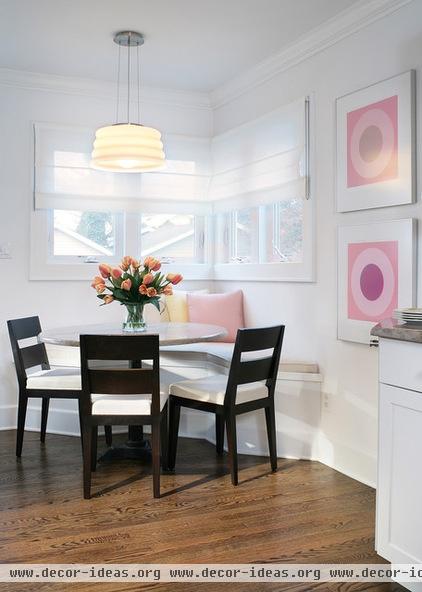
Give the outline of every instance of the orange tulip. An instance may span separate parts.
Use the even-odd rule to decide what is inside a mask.
[[[106,288],[106,287],[104,283],[100,283],[102,284],[98,284],[95,286],[96,292],[100,294],[103,293]]]
[[[140,262],[137,260],[132,258],[132,259],[131,263],[134,270],[138,269],[140,266]]]
[[[151,256],[148,256],[144,261],[144,266],[153,271],[158,271],[161,267],[161,265],[160,261]]]
[[[111,273],[111,267],[108,265],[103,263],[99,265],[99,269],[101,276],[105,279],[109,278]]]
[[[132,258],[129,256],[124,256],[122,259],[121,264],[120,266],[123,271],[127,271],[129,268],[132,262]]]
[[[173,289],[171,285],[168,285],[164,287],[163,292],[164,294],[170,296],[168,295],[173,295]]]
[[[148,285],[152,283],[154,279],[154,275],[152,273],[148,273],[144,276],[143,280],[143,284],[146,285]]]
[[[110,295],[106,295],[103,300],[103,301],[104,304],[108,304],[112,302],[113,302],[114,298],[114,297]]]
[[[149,288],[147,288],[147,296],[151,298],[156,296],[157,294],[157,290],[155,288],[151,287]]]
[[[131,289],[132,285],[132,281],[128,278],[124,280],[123,280],[120,287],[121,287],[121,289],[128,291]]]
[[[166,279],[169,281],[174,285],[178,284],[179,283],[183,280],[183,276],[181,274],[177,274],[169,273],[168,275],[167,273]]]
[[[103,278],[99,276],[95,276],[91,284],[91,287],[95,289],[98,284],[104,284],[104,278]]]
[[[138,290],[141,295],[147,295],[147,292],[148,288],[143,284],[141,284],[139,288],[139,290]]]

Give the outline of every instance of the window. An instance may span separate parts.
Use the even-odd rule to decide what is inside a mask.
[[[214,221],[215,231],[215,247],[214,256],[215,278],[224,280],[261,279],[269,281],[302,281],[312,279],[313,258],[312,227],[312,203],[299,197],[250,208],[246,208],[217,214]]]
[[[280,202],[266,206],[265,248],[265,262],[272,263],[292,262],[297,263],[302,260],[303,224],[303,200],[299,199],[293,199]]]
[[[247,208],[232,213],[231,259],[230,261],[242,263],[250,263],[258,261],[258,208]]]
[[[140,240],[142,257],[152,255],[167,263],[177,262],[204,263],[205,217],[179,213],[177,214],[147,214],[141,216],[141,235]]]
[[[49,260],[55,262],[94,262],[123,255],[123,230],[122,226],[123,218],[122,214],[107,212],[79,211],[70,210],[51,210],[49,218]]]

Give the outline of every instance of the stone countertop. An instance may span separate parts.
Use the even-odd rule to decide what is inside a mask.
[[[401,322],[395,319],[389,318],[382,321],[373,327],[371,331],[371,336],[376,336],[380,338],[384,338],[418,343],[422,343],[422,324],[414,324]]]

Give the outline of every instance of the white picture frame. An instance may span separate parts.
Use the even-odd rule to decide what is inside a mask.
[[[415,71],[411,70],[404,73],[338,98],[336,102],[336,203],[338,212],[346,212],[413,203],[416,194],[415,169]]]
[[[389,318],[395,308],[410,307],[415,305],[416,281],[416,236],[417,226],[415,218],[397,220],[351,226],[342,226],[338,228],[338,339],[360,343],[370,344],[370,329],[384,318]]]

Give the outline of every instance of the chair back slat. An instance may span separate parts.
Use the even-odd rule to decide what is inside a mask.
[[[48,364],[48,358],[46,349],[44,343],[38,343],[33,345],[21,348],[20,347],[20,351],[22,359],[23,367],[26,369],[34,367],[39,365],[43,366]]]
[[[40,321],[38,315],[33,317],[29,317],[11,320],[7,322],[9,330],[9,333],[12,333],[15,340],[19,341],[25,339],[38,336],[41,332],[41,326]]]
[[[85,355],[88,360],[102,360],[106,361],[119,360],[132,361],[153,359],[152,352],[158,356],[158,350],[156,351],[158,339],[158,335],[132,335],[84,335],[84,339]]]
[[[91,416],[91,394],[117,395],[150,394],[152,398],[151,405],[151,415],[158,415],[160,411],[159,342],[159,335],[80,335],[80,344],[82,387],[83,394],[82,401],[82,414]],[[125,360],[129,362],[130,368],[116,367],[113,362]],[[105,367],[91,367],[92,362],[111,362]],[[152,361],[152,366],[142,367],[142,361]]]
[[[272,357],[256,360],[251,360],[240,363],[240,371],[237,380],[237,384],[246,384],[254,382],[267,380],[270,377],[273,363],[273,358]]]
[[[89,369],[90,379],[90,386],[92,393],[103,394],[151,394],[155,387],[154,381],[156,374],[153,369],[141,368],[143,369],[134,368],[120,369]]]
[[[239,329],[237,335],[232,359],[230,367],[224,402],[224,405],[228,406],[235,405],[237,389],[239,385],[265,381],[268,391],[268,396],[273,398],[275,388],[285,328],[284,324],[279,326],[249,329]],[[262,352],[262,350],[272,350],[271,354],[265,357],[260,356],[256,359],[242,361],[242,354],[247,352],[250,359],[250,352]]]
[[[48,355],[44,343],[38,343],[30,346],[20,347],[19,341],[37,337],[41,332],[41,325],[38,317],[26,317],[28,318],[15,319],[7,321],[8,330],[18,381],[21,388],[25,388],[27,378],[25,370],[36,366],[40,366],[44,369],[49,369]]]
[[[239,346],[242,352],[259,351],[274,348],[277,344],[280,332],[280,326],[274,326],[276,327],[256,328],[241,330],[239,334],[238,332]]]

